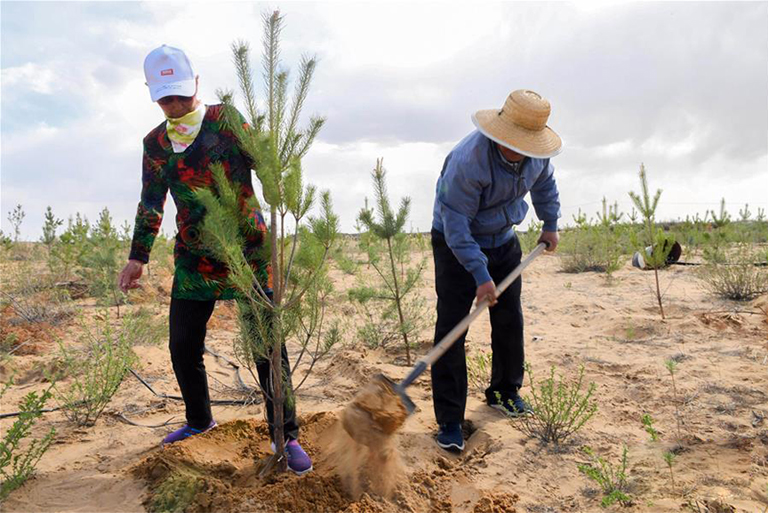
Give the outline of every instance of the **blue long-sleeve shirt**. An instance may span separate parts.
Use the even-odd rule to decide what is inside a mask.
[[[487,258],[480,248],[496,248],[509,241],[514,235],[514,227],[523,221],[529,208],[524,198],[529,191],[537,217],[544,222],[544,231],[557,231],[557,220],[560,216],[559,195],[553,173],[554,169],[549,159],[526,158],[516,172],[502,157],[495,143],[476,130],[459,142],[446,158],[436,189],[436,196],[433,213],[433,227],[444,234],[447,243],[460,263],[471,273],[478,286],[491,280],[487,267]]]

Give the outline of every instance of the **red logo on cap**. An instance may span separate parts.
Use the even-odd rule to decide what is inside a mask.
[[[164,69],[166,70],[161,70],[161,76],[166,76],[173,75],[174,73],[173,69]]]

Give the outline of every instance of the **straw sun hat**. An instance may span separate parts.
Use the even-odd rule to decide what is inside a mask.
[[[520,154],[535,158],[550,158],[560,153],[562,146],[562,140],[553,130],[546,125],[550,112],[550,103],[538,93],[528,90],[517,90],[510,93],[501,110],[481,110],[472,115],[472,121],[481,133],[492,140]]]

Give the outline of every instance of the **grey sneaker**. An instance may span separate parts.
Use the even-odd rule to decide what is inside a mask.
[[[533,411],[530,407],[519,395],[515,395],[514,397],[505,401],[501,400],[493,402],[494,403],[488,402],[489,406],[512,418],[517,418],[519,417],[533,414]]]

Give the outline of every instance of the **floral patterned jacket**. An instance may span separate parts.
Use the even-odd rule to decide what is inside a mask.
[[[200,300],[231,299],[235,298],[235,290],[229,286],[227,279],[228,269],[224,263],[215,259],[202,245],[200,231],[206,208],[195,199],[194,190],[201,188],[212,188],[214,181],[210,165],[218,162],[222,164],[228,177],[237,188],[244,215],[256,229],[246,236],[245,254],[261,284],[271,288],[271,271],[267,261],[258,252],[267,238],[267,227],[260,211],[246,208],[246,200],[254,195],[251,176],[252,163],[246,153],[240,149],[235,134],[226,126],[223,105],[208,106],[200,131],[193,143],[183,152],[175,153],[168,137],[165,122],[161,123],[144,138],[144,143],[141,199],[138,206],[132,243],[129,258],[147,263],[155,239],[161,225],[166,197],[169,190],[177,208],[176,224],[177,230],[174,251],[175,266],[172,298]]]

